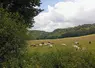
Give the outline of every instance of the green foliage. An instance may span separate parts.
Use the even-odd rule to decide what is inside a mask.
[[[23,23],[27,25],[27,27],[29,27],[33,26],[34,21],[33,17],[34,19],[34,15],[35,16],[41,12],[42,10],[40,8],[36,8],[34,7],[39,7],[41,3],[40,4],[40,0],[0,0],[0,7],[5,9],[9,12],[15,13],[17,12],[22,16],[23,16],[24,21],[25,19],[25,23]]]
[[[24,22],[22,18],[23,17],[20,17],[18,13],[14,13],[14,14],[6,12],[5,10],[0,8],[0,60],[1,66],[5,66],[6,67],[7,66],[9,68],[14,68],[16,67],[16,68],[19,68],[17,67],[16,66],[17,66],[18,62],[20,59],[18,58],[22,58],[20,57],[24,54],[25,50],[24,52],[25,48],[25,44],[27,43],[25,43],[27,35],[26,36],[27,29],[26,31],[26,26],[21,23]],[[12,66],[15,66],[15,67],[14,67]]]
[[[95,34],[95,24],[83,24],[85,25],[80,25],[76,27],[69,28],[61,29],[57,29],[52,32],[44,32],[44,30],[42,34],[42,31],[34,31],[30,31],[30,36],[31,38],[29,39],[35,39],[33,38],[34,36],[36,40],[37,39],[39,38],[40,39],[55,39],[59,38],[72,37],[83,36],[84,35]],[[36,34],[34,33],[36,32]],[[32,35],[32,36],[31,37],[31,35]]]
[[[39,7],[41,3],[40,4],[40,0],[0,0],[0,68],[24,68],[25,66],[25,68],[28,66],[25,63],[25,59],[24,61],[25,56],[24,55],[28,54],[24,51],[26,51],[26,45],[25,47],[26,43],[25,42],[27,38],[28,32],[27,34],[27,29],[25,28],[28,28],[32,26],[33,26],[34,20],[33,18],[42,11]],[[23,65],[24,64],[26,65]]]
[[[31,30],[33,31],[28,31],[29,33],[28,34],[29,38],[27,39],[32,40],[33,40],[36,39],[34,40],[38,39],[36,40],[43,39],[48,35],[48,32],[35,30]]]
[[[29,67],[27,68],[95,68],[95,51],[90,51],[92,52],[88,51],[78,51],[64,50],[58,50],[60,51],[53,52],[49,52],[42,54],[38,52],[33,53],[30,55],[29,56],[28,60],[27,61],[29,64],[28,63]]]
[[[61,37],[71,37],[80,36],[92,34],[95,34],[95,24],[86,24],[79,26],[71,29],[62,35]]]

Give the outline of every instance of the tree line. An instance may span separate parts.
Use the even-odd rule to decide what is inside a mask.
[[[84,35],[95,34],[95,23],[93,24],[85,24],[74,27],[67,28],[63,29],[57,29],[52,32],[39,31],[35,30],[29,31],[30,35],[29,33],[30,39],[29,37],[30,41],[32,39],[54,39],[61,38],[72,37],[83,36]]]

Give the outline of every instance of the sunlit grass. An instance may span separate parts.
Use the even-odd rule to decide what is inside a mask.
[[[28,49],[29,53],[35,52],[35,51],[43,53],[46,52],[59,50],[63,50],[67,48],[68,50],[68,48],[72,48],[72,44],[73,46],[75,41],[76,43],[76,41],[80,43],[78,44],[82,47],[84,47],[89,50],[95,50],[95,34],[91,35],[90,35],[78,37],[65,38],[59,39],[54,39],[40,40],[32,40],[28,41]],[[50,42],[54,43],[52,48],[51,48],[48,46],[44,46],[40,47],[40,46],[35,47],[31,47],[30,45],[35,44],[36,44],[36,45],[41,43],[42,42]],[[64,46],[62,45],[63,43],[67,45],[68,46]],[[93,43],[89,44],[89,42],[90,41]]]

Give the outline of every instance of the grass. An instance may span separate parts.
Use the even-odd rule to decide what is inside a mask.
[[[80,46],[84,47],[89,50],[95,50],[95,34],[93,34],[91,35],[84,36],[76,37],[65,38],[59,39],[53,39],[39,40],[32,40],[28,41],[28,52],[30,53],[35,52],[39,52],[43,53],[51,51],[64,50],[65,49],[72,48],[72,44],[73,46],[75,41],[76,43],[76,41],[79,42]],[[45,46],[39,47],[41,46],[34,47],[30,47],[31,44],[40,44],[42,42],[50,42],[54,43],[52,48],[47,47],[49,46]],[[64,43],[68,46],[62,46],[62,45]],[[91,45],[90,43],[89,45],[89,41],[92,41]]]
[[[24,58],[25,62],[21,63],[24,65],[22,65],[23,67],[21,68],[95,68],[95,34],[91,35],[90,35],[78,37],[65,38],[61,39],[54,39],[50,40],[52,39],[42,40],[32,40],[28,41],[28,54],[26,54],[26,56]],[[54,43],[52,48],[47,47],[49,46],[45,46],[39,47],[41,46],[34,47],[30,47],[30,45],[35,44],[40,44],[42,42],[49,42],[47,41]],[[79,42],[80,46],[84,47],[88,48],[87,49],[83,51],[84,50],[76,50],[71,46],[73,45],[75,41]],[[60,45],[64,43],[68,45],[66,46]],[[89,45],[89,41],[92,41],[91,45],[90,43]]]
[[[51,52],[43,53],[43,54],[39,52],[35,52],[28,55],[28,60],[26,60],[25,64],[27,64],[26,67],[23,68],[95,68],[95,51],[75,51],[70,49],[68,50],[57,50],[56,52],[52,51]]]

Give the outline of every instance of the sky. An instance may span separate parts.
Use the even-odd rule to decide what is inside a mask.
[[[46,11],[48,10],[48,5],[53,6],[57,3],[60,2],[64,1],[62,0],[41,0],[42,4],[41,3],[41,8],[43,8],[45,12]]]
[[[72,27],[84,24],[90,24],[95,23],[95,0],[41,0],[42,3],[41,8],[45,9],[44,10],[44,11],[40,13],[40,14],[35,17],[34,18],[35,21],[34,26],[32,29],[33,30],[41,30],[49,32],[54,31],[56,29],[61,28],[65,28]]]

